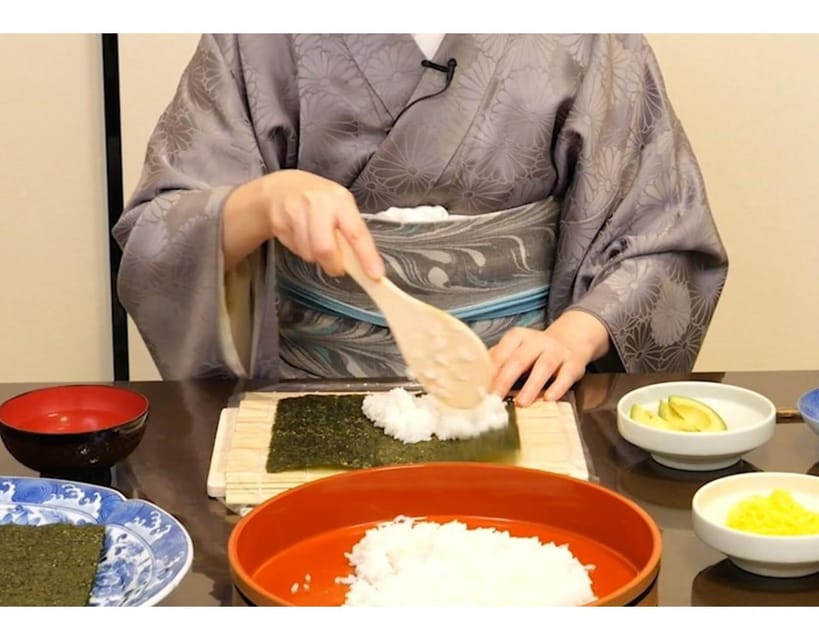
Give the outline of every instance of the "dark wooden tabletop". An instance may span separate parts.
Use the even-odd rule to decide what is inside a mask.
[[[746,387],[768,396],[781,412],[774,438],[729,469],[711,472],[681,472],[666,468],[652,461],[647,453],[625,442],[616,431],[616,403],[626,391],[646,384],[684,378],[678,375],[590,374],[575,388],[575,399],[593,480],[624,494],[648,511],[662,530],[663,548],[658,590],[659,604],[668,606],[819,605],[819,574],[799,579],[777,579],[754,576],[740,570],[718,552],[704,545],[692,531],[690,505],[694,492],[706,482],[726,474],[750,470],[783,471],[819,475],[819,438],[794,413],[797,398],[805,391],[819,386],[818,371],[695,373],[686,378],[717,381]],[[121,383],[142,393],[150,400],[150,413],[144,439],[130,457],[113,468],[102,481],[132,498],[138,497],[152,502],[177,517],[190,533],[195,548],[192,568],[179,587],[161,603],[165,606],[213,606],[239,604],[233,588],[226,553],[228,536],[239,517],[205,492],[210,456],[220,411],[246,391],[268,386],[258,382],[212,381],[152,381]],[[0,475],[37,476],[35,472],[15,461],[4,447],[0,447]],[[0,384],[0,401],[27,390],[48,384]]]

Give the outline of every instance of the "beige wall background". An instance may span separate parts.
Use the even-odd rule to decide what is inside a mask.
[[[0,222],[0,381],[45,381],[104,380],[112,377],[109,285],[102,86],[98,35],[0,35]]]
[[[700,160],[714,214],[731,258],[730,276],[696,367],[701,370],[819,369],[819,301],[814,284],[819,262],[814,245],[819,236],[819,123],[819,85],[815,81],[819,35],[765,34],[650,34],[672,101]],[[0,35],[0,74],[6,86],[0,101],[0,195],[5,209],[0,218],[0,298],[3,310],[0,337],[0,381],[110,380],[110,330],[99,36],[79,35]],[[195,34],[127,34],[120,37],[121,89],[123,116],[124,188],[129,195],[138,179],[147,139],[156,120],[169,99],[199,37]],[[154,379],[159,377],[135,328],[131,325],[131,379]]]

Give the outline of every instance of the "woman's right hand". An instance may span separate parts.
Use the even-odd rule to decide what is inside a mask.
[[[373,240],[350,191],[337,183],[312,173],[295,169],[288,169],[271,173],[237,187],[226,199],[223,214],[223,247],[225,271],[233,268],[265,241],[274,238],[308,263],[316,263],[332,277],[344,274],[340,250],[334,233],[338,229],[354,250],[365,272],[374,279],[384,276],[384,267]]]

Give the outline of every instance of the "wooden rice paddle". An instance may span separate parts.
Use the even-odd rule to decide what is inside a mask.
[[[370,297],[382,312],[413,378],[419,382],[425,391],[450,407],[461,409],[472,409],[480,403],[488,391],[493,369],[488,350],[479,337],[465,324],[450,314],[406,294],[385,277],[376,281],[369,277],[363,270],[348,242],[337,231],[337,239],[342,253],[344,269]]]

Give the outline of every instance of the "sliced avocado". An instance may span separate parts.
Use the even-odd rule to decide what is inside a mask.
[[[669,423],[673,430],[691,432],[699,431],[699,422],[690,420],[671,406],[667,400],[661,400],[658,409],[658,414]]]
[[[696,399],[685,396],[669,396],[667,405],[684,418],[687,423],[695,425],[698,431],[722,431],[727,430],[727,426],[725,422],[719,414],[706,404]]]
[[[635,404],[631,407],[629,415],[632,420],[647,426],[669,430],[673,430],[673,428],[666,420],[655,413],[639,405]]]

